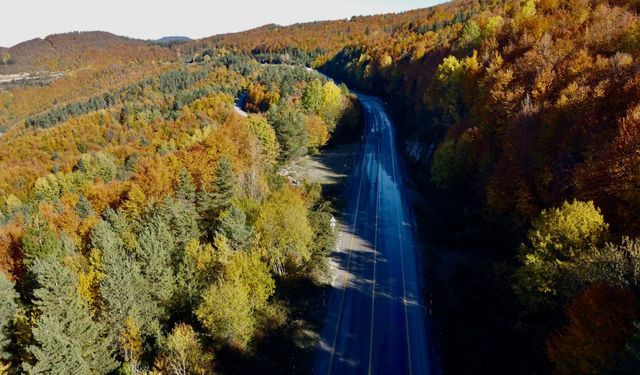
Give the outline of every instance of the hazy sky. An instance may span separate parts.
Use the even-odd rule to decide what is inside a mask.
[[[239,31],[270,23],[285,25],[298,22],[345,18],[355,15],[363,15],[401,11],[429,6],[445,1],[439,0],[236,0],[100,0],[2,0],[0,20],[0,46],[9,47],[26,40],[61,32],[98,30],[143,39],[155,39],[160,37],[177,35],[198,38],[221,33]]]

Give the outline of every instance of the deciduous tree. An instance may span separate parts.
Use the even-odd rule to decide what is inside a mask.
[[[578,295],[566,306],[565,311],[569,321],[567,325],[549,339],[546,346],[548,355],[558,374],[589,374],[600,373],[605,369],[611,366],[611,356],[624,348],[625,344],[635,332],[634,320],[638,318],[638,303],[636,295],[630,290],[613,288],[605,284],[596,284]]]

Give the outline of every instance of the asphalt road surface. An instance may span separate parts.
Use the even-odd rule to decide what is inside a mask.
[[[399,161],[394,129],[379,99],[360,95],[365,117],[364,142],[347,187],[348,206],[344,220],[339,249],[333,256],[337,271],[329,303],[329,310],[320,339],[314,370],[314,374],[429,374],[433,372],[425,309],[421,297],[414,218],[407,198],[404,169]]]

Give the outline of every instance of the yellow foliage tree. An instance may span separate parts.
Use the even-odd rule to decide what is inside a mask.
[[[309,245],[313,237],[313,231],[310,225],[304,200],[291,188],[286,188],[274,193],[267,201],[262,208],[256,223],[256,229],[260,236],[260,242],[261,250],[269,261],[270,265],[277,274],[284,275],[288,270],[294,270],[310,257]]]

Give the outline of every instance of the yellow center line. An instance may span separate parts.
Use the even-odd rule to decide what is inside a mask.
[[[398,203],[396,206],[396,211],[398,227],[399,245],[401,264],[402,285],[403,291],[403,303],[405,319],[405,327],[407,347],[409,371],[409,374],[412,375],[412,363],[411,354],[410,333],[409,329],[407,305],[405,281],[403,252],[402,241],[402,236],[401,229],[402,229],[400,217],[400,208]],[[393,144],[391,135],[392,130],[390,125],[389,130],[390,133],[389,137],[390,151],[392,163],[392,169],[393,177],[399,187],[400,185],[396,176],[395,159],[393,149]]]
[[[336,328],[332,345],[330,359],[327,374],[331,374],[333,360],[335,352],[336,343],[337,341],[342,314],[349,277],[349,273],[351,261],[357,223],[362,186],[365,165],[365,161],[368,142],[365,139],[365,147],[363,151],[361,170],[361,175],[359,183],[356,206],[350,243],[348,249],[349,253],[347,267],[343,282],[343,288],[336,326]],[[365,110],[365,118],[368,116]]]

